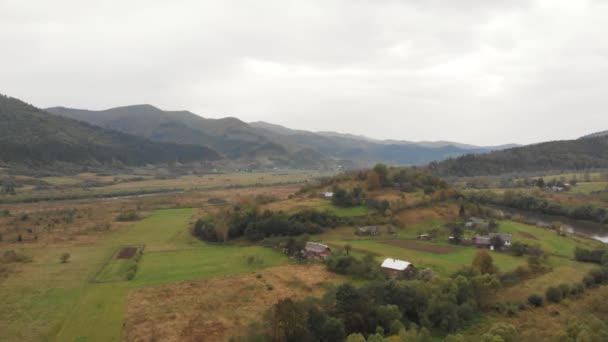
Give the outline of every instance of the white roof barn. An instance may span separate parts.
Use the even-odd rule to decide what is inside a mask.
[[[407,269],[412,264],[409,262],[391,258],[386,258],[383,262],[381,266],[383,268],[399,271],[403,271]]]

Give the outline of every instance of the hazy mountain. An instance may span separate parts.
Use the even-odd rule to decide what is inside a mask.
[[[516,144],[509,144],[494,146],[480,146],[449,141],[421,141],[417,142],[404,140],[396,140],[392,139],[384,140],[376,139],[360,135],[327,131],[313,132],[292,129],[282,126],[261,121],[249,123],[253,127],[269,130],[275,133],[287,135],[302,134],[306,133],[336,138],[346,138],[344,139],[363,141],[369,143],[388,145],[414,145],[423,147],[436,148],[448,147],[451,146],[466,150],[481,150],[490,151],[506,149],[521,146]]]
[[[268,144],[273,144],[267,138],[259,134],[247,124],[235,118],[207,119],[187,111],[164,111],[150,105],[134,105],[99,111],[55,107],[46,109],[51,113],[83,121],[106,128],[151,139],[157,141],[208,146],[218,151],[229,158],[238,158],[247,156],[263,147],[268,148]],[[281,151],[281,146],[276,146],[275,152]]]
[[[608,130],[604,131],[594,133],[580,137],[579,139],[595,138],[597,137],[608,136]]]
[[[599,136],[601,137],[573,140],[555,141],[475,155],[467,155],[439,162],[431,163],[429,167],[434,173],[444,176],[462,176],[495,175],[506,173],[521,172],[554,171],[583,170],[598,168],[608,168],[608,136]]]
[[[86,162],[96,162],[107,163],[119,161],[124,164],[133,165],[150,163],[179,161],[184,162],[192,161],[215,160],[221,158],[216,151],[205,147],[154,142],[140,137],[102,128],[78,121],[53,115],[17,99],[0,95],[0,160],[4,162],[21,162],[30,161],[43,163],[56,161],[77,163]]]
[[[425,164],[432,161],[455,157],[469,153],[478,153],[491,151],[487,148],[446,142],[416,143],[405,141],[389,141],[377,140],[361,136],[329,132],[312,132],[287,128],[279,125],[263,122],[246,123],[234,118],[216,119],[207,119],[187,111],[165,111],[149,105],[135,105],[99,111],[84,110],[61,107],[47,108],[49,112],[126,133],[137,135],[157,141],[209,146],[231,159],[241,159],[262,161],[266,165],[284,165],[302,167],[317,167],[321,165],[342,164],[351,162],[355,165],[368,165],[380,161],[400,165]]]

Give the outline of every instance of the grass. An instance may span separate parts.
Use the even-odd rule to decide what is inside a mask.
[[[453,246],[454,251],[452,253],[440,254],[398,247],[385,244],[378,240],[353,240],[349,241],[327,241],[329,245],[338,249],[342,248],[346,243],[350,244],[356,252],[364,253],[368,252],[379,256],[378,259],[393,258],[404,260],[411,262],[418,268],[430,268],[442,275],[448,275],[458,270],[463,266],[470,265],[478,250],[477,248],[471,247]],[[510,271],[527,262],[524,258],[517,258],[504,253],[491,253],[495,263],[501,271]]]
[[[133,272],[132,268],[137,266],[139,259],[139,254],[143,246],[124,246],[118,248],[108,261],[103,267],[93,280],[93,282],[115,282],[128,280],[130,272]],[[137,249],[136,254],[132,257],[128,259],[124,258],[119,258],[117,257],[121,250],[126,247],[133,247]]]
[[[608,182],[582,182],[584,183],[579,183],[571,189],[572,194],[573,193],[587,195],[592,193],[593,192],[602,191],[608,188]]]
[[[502,233],[509,233],[513,235],[513,241],[519,241],[534,245],[538,244],[546,252],[550,254],[568,259],[573,259],[574,254],[574,250],[577,246],[585,248],[592,248],[601,246],[601,243],[594,240],[584,238],[576,236],[560,236],[553,230],[541,228],[511,221],[499,221],[499,231]]]
[[[133,289],[170,282],[199,279],[236,274],[280,264],[286,261],[282,254],[260,247],[247,247],[206,245],[192,238],[187,229],[193,209],[174,209],[159,211],[125,229],[111,233],[106,239],[93,246],[68,246],[64,248],[42,247],[26,249],[26,253],[32,256],[33,262],[22,266],[21,271],[0,282],[0,329],[3,333],[2,339],[13,340],[77,341],[111,341],[120,340],[126,309],[126,296]],[[88,283],[94,276],[115,253],[120,246],[146,244],[143,256],[138,265],[139,269],[133,280],[110,283]],[[115,279],[121,275],[123,265],[110,263],[101,273],[104,278]],[[61,264],[58,257],[64,252],[69,252],[71,256],[69,263]],[[249,256],[257,256],[253,263],[248,262]]]
[[[0,195],[0,203],[15,203],[34,202],[54,200],[69,200],[91,198],[100,198],[141,195],[193,190],[214,190],[247,187],[255,187],[301,183],[325,174],[317,171],[289,170],[277,172],[242,172],[197,176],[192,175],[166,179],[143,178],[138,181],[113,182],[115,177],[107,176],[97,176],[90,174],[83,174],[73,177],[46,177],[40,179],[52,185],[66,187],[60,191],[56,189],[40,191],[32,191],[33,187],[18,188],[16,195]],[[83,187],[84,180],[93,180],[112,184],[96,187]]]

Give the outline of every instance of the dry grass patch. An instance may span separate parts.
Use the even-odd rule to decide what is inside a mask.
[[[417,208],[406,210],[399,214],[399,218],[403,223],[408,224],[413,224],[418,223],[422,221],[432,220],[439,221],[448,221],[453,219],[457,217],[458,211],[458,207],[454,204],[444,204],[446,203],[429,207]]]
[[[222,341],[245,330],[251,321],[259,320],[268,308],[282,298],[302,298],[308,296],[318,296],[324,293],[324,284],[340,282],[340,278],[335,274],[327,272],[323,265],[306,266],[302,265],[291,265],[271,268],[241,276],[206,280],[194,282],[183,282],[169,285],[138,290],[129,294],[127,306],[127,319],[123,338],[128,341]]]

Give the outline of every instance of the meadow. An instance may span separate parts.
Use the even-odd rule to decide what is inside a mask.
[[[0,283],[0,300],[5,304],[0,309],[0,324],[7,340],[105,341],[120,340],[125,316],[127,295],[133,289],[186,280],[204,279],[245,273],[285,263],[286,259],[282,254],[263,247],[214,246],[205,244],[191,237],[187,229],[194,209],[171,209],[157,211],[148,217],[123,230],[113,232],[94,246],[63,246],[23,248],[23,252],[32,256],[32,262],[23,265],[21,270]],[[106,266],[107,260],[115,255],[117,249],[125,245],[145,245],[145,249],[134,278],[130,281],[118,281],[107,283],[95,283],[93,278]],[[72,255],[66,264],[60,263],[58,257],[64,250]]]

